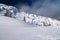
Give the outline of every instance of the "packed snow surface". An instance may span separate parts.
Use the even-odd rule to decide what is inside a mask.
[[[28,24],[23,21],[11,18],[3,16],[0,16],[0,40],[60,40],[60,27],[54,26],[40,26]]]

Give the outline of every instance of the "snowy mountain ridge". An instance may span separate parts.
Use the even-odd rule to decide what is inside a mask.
[[[38,16],[34,14],[24,13],[26,12],[19,12],[21,13],[17,13],[17,19],[19,20],[23,20],[27,23],[33,24],[41,26],[60,26],[60,21],[59,21],[55,19],[50,18],[48,17]]]

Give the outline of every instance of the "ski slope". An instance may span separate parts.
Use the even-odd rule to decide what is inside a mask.
[[[57,27],[53,26],[48,26],[50,27],[46,26],[39,26],[31,24],[26,23],[23,21],[11,18],[3,16],[0,16],[0,40],[60,40],[60,27],[55,26]]]

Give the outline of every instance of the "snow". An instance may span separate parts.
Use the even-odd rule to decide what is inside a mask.
[[[18,12],[17,8],[12,6],[8,6],[4,4],[0,4],[0,15],[5,16],[11,17],[15,18],[17,12]]]
[[[36,14],[31,14],[23,12],[21,12],[17,13],[17,16],[16,16],[18,20],[23,20],[27,23],[33,24],[41,26],[60,26],[60,21],[57,20],[52,18],[40,16],[34,15]]]
[[[16,7],[4,5],[5,4],[0,4],[0,16],[5,16],[18,19],[18,20],[22,20],[26,22],[27,23],[33,24],[41,26],[60,26],[60,21],[57,20],[52,18],[40,16],[38,16],[34,14],[27,13],[22,11],[20,12],[18,12],[18,9]]]
[[[34,14],[30,14],[23,12],[18,12],[17,15],[11,14],[16,17],[16,19],[12,17],[2,16],[2,14],[3,16],[6,11],[5,10],[3,11],[0,10],[1,11],[0,14],[1,12],[0,17],[0,40],[60,40],[60,21],[59,21],[55,19],[50,18],[48,17],[38,16]],[[14,8],[11,6],[9,6],[9,9],[8,6],[6,7],[7,9],[8,7],[9,11],[13,13],[12,9],[11,11],[10,8]],[[6,5],[2,4],[0,4],[0,6],[5,7]],[[1,10],[1,7],[0,8]],[[49,25],[51,26],[48,26]]]
[[[40,26],[32,25],[28,24],[23,21],[11,18],[3,16],[0,16],[0,40],[60,40],[60,27],[56,27],[50,26],[51,27],[45,26]]]

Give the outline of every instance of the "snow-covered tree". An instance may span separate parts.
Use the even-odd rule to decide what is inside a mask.
[[[24,13],[26,12],[21,12],[16,15],[19,17],[16,17],[20,20],[22,20],[26,22],[27,23],[33,24],[41,26],[60,26],[60,21],[59,21],[55,19],[50,18],[48,17],[38,16],[34,14]],[[20,14],[20,15],[19,16],[19,14]]]
[[[16,14],[18,11],[16,7],[4,5],[5,4],[0,4],[0,15],[11,17],[15,18],[16,16]]]

